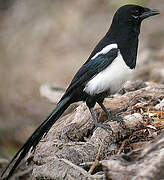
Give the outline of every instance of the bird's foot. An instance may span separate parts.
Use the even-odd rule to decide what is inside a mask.
[[[95,124],[96,128],[99,127],[107,131],[107,132],[111,132],[113,135],[113,131],[110,125],[108,124],[97,123]]]
[[[119,116],[110,116],[109,118],[108,116],[108,121],[116,121],[121,124],[124,124],[123,118]]]

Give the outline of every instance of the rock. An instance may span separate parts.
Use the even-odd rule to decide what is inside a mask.
[[[160,136],[150,143],[146,145],[144,145],[140,155],[135,161],[131,160],[130,155],[126,155],[124,158],[124,155],[114,156],[109,159],[110,160],[105,160],[100,163],[104,168],[104,171],[106,168],[106,177],[115,180],[121,179],[126,180],[147,180],[154,179],[152,180],[163,179],[164,177],[164,170],[163,172],[164,164],[163,166],[164,158],[164,145],[163,147],[164,141],[164,134],[163,132]]]
[[[152,108],[160,102],[158,101],[164,99],[164,85],[152,83],[146,83],[146,87],[136,90],[128,92],[121,96],[117,96],[113,98],[107,98],[105,101],[105,106],[110,110],[112,115],[123,117],[123,122],[112,121],[107,123],[111,126],[113,133],[100,128],[95,129],[95,127],[88,110],[85,104],[82,104],[75,109],[75,111],[61,118],[51,129],[45,138],[40,141],[35,151],[33,159],[34,163],[33,170],[33,177],[36,179],[80,179],[92,179],[96,180],[107,179],[121,179],[125,180],[134,179],[156,179],[156,177],[164,178],[163,168],[164,154],[163,144],[164,140],[164,136],[156,137],[163,130],[158,128],[149,128],[149,126],[153,126],[151,119],[147,122],[148,116],[145,116],[143,112],[147,111],[147,107]],[[107,120],[106,114],[96,105],[95,110],[97,119],[102,123]],[[140,103],[144,106],[136,106],[137,103]]]

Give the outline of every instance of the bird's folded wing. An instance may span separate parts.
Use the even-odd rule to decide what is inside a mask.
[[[82,85],[84,85],[91,79],[100,72],[109,66],[117,56],[118,52],[118,49],[116,48],[114,48],[105,54],[100,54],[94,58],[93,58],[82,66],[76,74],[73,79],[70,85],[66,91],[66,93],[68,93],[73,89]]]

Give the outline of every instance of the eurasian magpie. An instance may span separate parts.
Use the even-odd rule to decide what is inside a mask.
[[[43,136],[45,136],[52,126],[60,117],[68,107],[72,103],[80,101],[84,101],[89,109],[93,120],[96,127],[107,128],[109,127],[104,124],[98,123],[93,108],[97,102],[103,110],[107,115],[109,120],[111,120],[110,114],[103,104],[104,98],[111,94],[116,93],[123,85],[127,81],[134,71],[136,64],[137,53],[138,45],[138,37],[140,33],[140,29],[141,23],[145,18],[159,14],[159,10],[151,9],[135,5],[124,5],[118,9],[114,15],[113,20],[110,27],[108,31],[102,39],[97,45],[87,60],[78,71],[71,82],[65,93],[58,103],[56,107],[34,132],[16,154],[11,161],[2,174],[2,177],[13,161],[16,160],[9,173],[6,179],[9,179],[21,161],[26,155],[29,151],[34,150],[36,146],[39,142]]]

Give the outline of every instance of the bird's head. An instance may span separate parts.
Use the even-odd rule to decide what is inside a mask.
[[[125,38],[129,36],[129,33],[134,34],[134,36],[138,36],[140,32],[140,26],[142,21],[148,17],[156,15],[160,13],[159,11],[155,9],[151,9],[143,7],[136,5],[129,4],[121,7],[117,10],[113,18],[113,20],[110,28],[107,34],[108,35],[109,33],[110,37],[113,35],[115,39],[116,38],[121,36],[122,38],[128,40]]]
[[[160,13],[159,11],[155,9],[151,9],[143,7],[136,5],[125,5],[121,7],[116,11],[116,12],[114,16],[114,22],[115,20],[120,23],[125,23],[140,24],[142,21],[143,20],[151,16],[152,16],[156,15]]]

